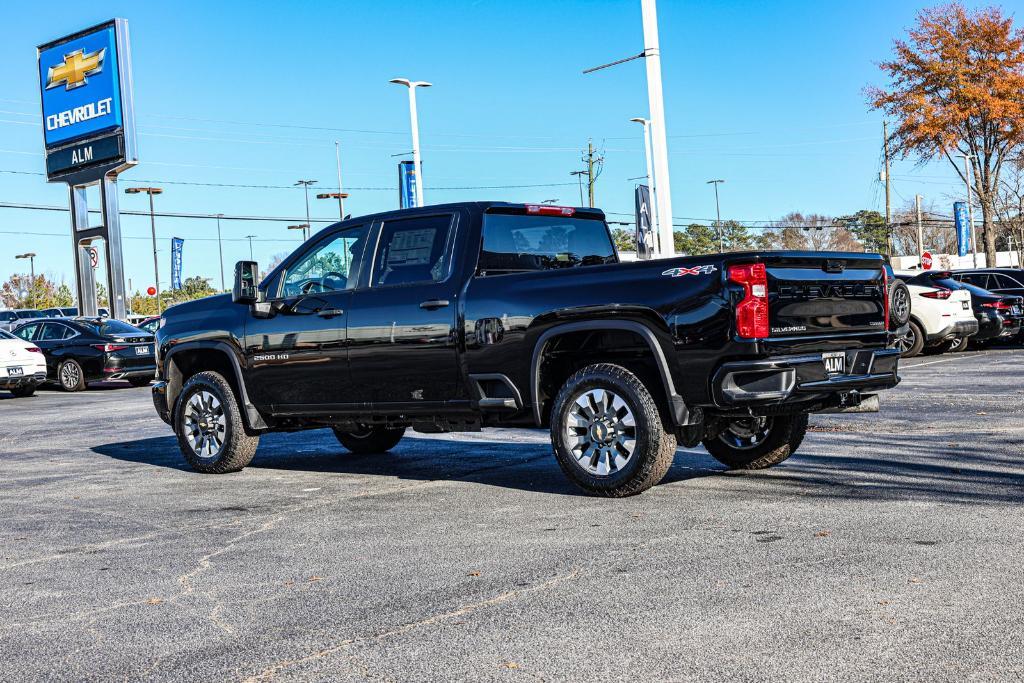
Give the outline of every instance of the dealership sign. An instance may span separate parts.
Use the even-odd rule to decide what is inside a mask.
[[[47,174],[49,180],[95,180],[111,170],[121,170],[136,163],[132,106],[132,85],[127,26],[124,20],[116,19],[40,46],[37,50]]]

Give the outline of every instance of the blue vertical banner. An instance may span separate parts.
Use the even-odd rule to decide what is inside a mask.
[[[184,241],[182,238],[172,237],[171,254],[171,290],[180,290],[182,287],[182,250]]]
[[[417,206],[417,179],[413,161],[401,161],[399,164],[399,183],[400,209],[412,208]]]
[[[638,185],[635,190],[636,230],[635,237],[638,259],[645,260],[652,258],[653,233],[650,209],[651,209],[651,199],[649,189],[646,185]]]
[[[953,209],[958,245],[958,255],[962,257],[967,255],[971,249],[970,238],[971,240],[970,227],[966,202],[954,202]]]

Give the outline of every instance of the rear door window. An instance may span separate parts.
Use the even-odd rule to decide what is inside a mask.
[[[605,222],[599,220],[549,216],[485,214],[483,226],[483,242],[478,267],[478,274],[484,276],[615,263],[617,259]]]
[[[382,226],[372,274],[372,286],[376,287],[422,283],[440,282],[447,279],[450,269],[451,238],[454,221],[454,214],[439,215],[387,221]]]
[[[986,273],[965,273],[960,276],[961,280],[984,289],[989,289],[989,275]]]

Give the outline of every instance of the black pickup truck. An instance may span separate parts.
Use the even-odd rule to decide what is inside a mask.
[[[877,391],[897,385],[898,350],[891,348],[889,291],[884,259],[875,253],[750,252],[620,263],[601,210],[474,201],[352,218],[319,231],[257,284],[257,264],[247,260],[236,264],[234,292],[178,305],[165,312],[158,333],[158,377],[152,394],[158,414],[173,427],[186,460],[198,471],[216,473],[240,470],[252,460],[261,433],[330,427],[348,451],[377,454],[395,446],[408,428],[421,432],[474,431],[484,427],[549,427],[556,459],[567,476],[588,492],[610,496],[634,495],[654,485],[666,474],[679,444],[704,447],[727,467],[757,469],[780,463],[799,447],[811,412],[878,411]]]

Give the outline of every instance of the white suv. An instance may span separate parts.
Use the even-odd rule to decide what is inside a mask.
[[[978,333],[978,322],[973,312],[970,293],[965,290],[954,290],[933,286],[931,280],[936,274],[931,271],[919,272],[897,272],[895,276],[907,285],[911,295],[911,312],[906,332],[898,337],[897,344],[904,358],[916,356],[926,347],[937,352],[947,351],[960,340]]]

